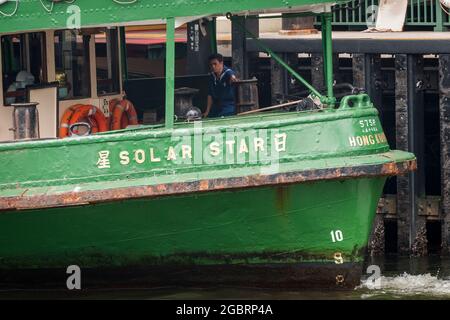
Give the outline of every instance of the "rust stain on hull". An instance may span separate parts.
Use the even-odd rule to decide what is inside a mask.
[[[280,186],[276,188],[276,200],[277,212],[280,214],[284,214],[286,213],[289,197],[289,189],[284,186]]]
[[[239,189],[263,186],[268,186],[318,181],[350,179],[370,177],[402,175],[417,169],[417,164],[414,159],[397,163],[393,162],[381,165],[368,165],[328,169],[309,170],[300,172],[280,173],[269,175],[258,175],[229,178],[199,180],[199,181],[164,184],[100,190],[79,192],[70,192],[54,195],[22,196],[14,197],[7,197],[0,199],[0,211],[22,210],[48,208],[66,206],[73,206],[141,198],[146,198],[202,192],[218,191],[230,189]]]

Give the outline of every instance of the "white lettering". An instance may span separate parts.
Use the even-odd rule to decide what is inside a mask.
[[[150,148],[150,156],[151,162],[160,162],[161,160],[161,158],[157,157],[155,157],[154,150],[153,148]]]
[[[235,141],[233,140],[228,140],[225,142],[228,148],[229,155],[230,154],[234,154],[234,149]]]
[[[285,133],[281,133],[283,134],[275,134],[275,148],[277,152],[287,151],[286,150],[286,146],[287,134]]]
[[[210,154],[213,156],[218,156],[220,153],[220,144],[217,142],[212,142],[210,145]]]
[[[192,159],[192,150],[191,146],[187,145],[182,145],[182,158],[185,159],[187,158]]]
[[[246,139],[242,139],[240,143],[239,153],[241,154],[242,153],[247,153],[249,152],[247,144],[245,140]]]
[[[176,156],[175,149],[171,146],[170,145],[167,156],[167,160],[170,161],[176,160]]]
[[[363,136],[363,142],[364,146],[369,145],[369,141],[368,136]]]
[[[120,161],[121,164],[124,165],[128,165],[130,163],[129,152],[125,151],[121,151],[123,152],[120,152],[119,156],[121,160]]]
[[[363,144],[363,139],[359,136],[357,136],[356,139],[357,144],[360,146],[364,145]]]
[[[100,169],[105,169],[110,168],[110,162],[109,158],[110,152],[108,151],[100,151],[98,154],[99,158],[96,165]]]
[[[134,156],[134,160],[137,162],[135,163],[141,164],[145,162],[145,158],[146,158],[144,150],[138,149],[140,150],[136,150]]]
[[[262,138],[255,138],[254,141],[254,148],[255,152],[262,151],[264,151],[264,139]]]

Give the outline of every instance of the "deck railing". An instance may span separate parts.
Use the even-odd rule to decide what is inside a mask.
[[[437,31],[442,31],[450,26],[450,16],[441,8],[439,0],[409,0],[405,26],[424,27],[430,27]],[[354,0],[347,3],[334,6],[333,21],[333,25],[338,26],[344,26],[357,29],[370,27],[374,17],[374,12],[376,12],[376,6],[378,6],[379,0]]]

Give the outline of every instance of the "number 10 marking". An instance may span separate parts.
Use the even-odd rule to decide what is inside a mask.
[[[331,234],[332,242],[339,242],[343,241],[343,234],[341,230],[335,230],[337,231],[332,230],[330,234]]]

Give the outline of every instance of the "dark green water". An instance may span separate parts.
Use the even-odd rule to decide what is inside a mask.
[[[276,290],[225,287],[215,288],[155,288],[151,289],[83,290],[77,292],[69,291],[38,290],[32,291],[14,290],[0,291],[0,299],[141,299],[200,300],[221,299],[294,300],[319,299],[323,300],[332,299],[344,300],[379,299],[450,299],[450,257],[431,256],[424,258],[392,257],[376,259],[371,259],[366,263],[365,272],[369,266],[378,266],[381,272],[378,283],[367,279],[373,274],[369,269],[369,274],[364,274],[361,280],[361,285],[353,290],[343,291],[330,291],[308,290],[297,291],[280,289]]]

